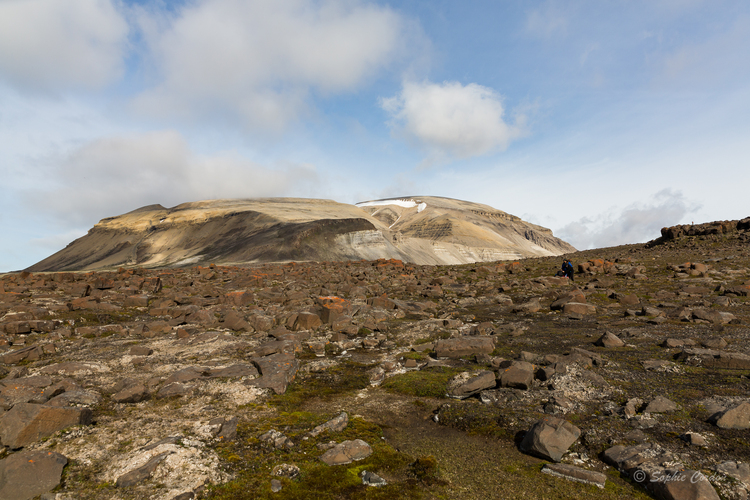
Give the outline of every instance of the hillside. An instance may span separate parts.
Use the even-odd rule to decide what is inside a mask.
[[[577,270],[574,282],[554,276],[561,262],[557,257],[445,266],[422,266],[390,260],[144,269],[81,273],[16,273],[0,277],[0,488],[0,498],[30,498],[57,488],[43,499],[155,499],[372,498],[445,499],[530,498],[709,500],[745,498],[750,487],[750,410],[750,230],[745,219],[685,230],[664,228],[663,237],[648,243],[570,253]]]
[[[552,235],[551,231],[485,205],[438,197],[416,197],[365,203],[355,206],[327,200],[283,198],[238,200],[216,200],[187,203],[168,209],[158,205],[147,206],[123,215],[103,219],[83,237],[76,240],[60,251],[27,269],[31,272],[108,269],[123,267],[177,267],[200,264],[253,264],[270,262],[371,260],[380,258],[397,259],[416,264],[452,264],[515,259],[533,256],[558,255],[576,250]]]

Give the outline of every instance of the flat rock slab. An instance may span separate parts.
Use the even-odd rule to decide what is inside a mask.
[[[580,429],[565,420],[554,417],[545,417],[534,424],[524,437],[520,445],[520,451],[556,462],[560,461],[563,455],[572,444],[577,440],[581,433]]]
[[[574,302],[567,302],[563,307],[563,314],[571,314],[592,315],[596,314],[596,308],[594,305],[582,303]]]
[[[325,452],[319,459],[328,465],[341,465],[364,459],[372,453],[372,448],[364,441],[359,439],[342,442]]]
[[[32,345],[7,353],[0,358],[4,364],[15,364],[24,361],[35,361],[41,359],[44,353],[43,348],[38,345]]]
[[[253,362],[257,367],[261,375],[261,378],[250,381],[249,384],[260,388],[270,388],[277,394],[284,394],[288,385],[295,377],[299,366],[299,362],[293,354],[277,353],[261,358],[253,358]]]
[[[136,403],[146,398],[148,392],[145,386],[139,383],[126,388],[112,395],[111,398],[115,403]]]
[[[495,348],[494,338],[484,336],[466,336],[458,338],[440,340],[435,343],[435,351],[437,357],[458,358],[478,354],[490,354]]]
[[[645,413],[663,413],[675,411],[678,407],[676,403],[663,396],[658,396],[647,404],[643,411]]]
[[[17,449],[49,436],[62,429],[76,425],[89,425],[92,420],[92,411],[87,408],[70,408],[24,403],[19,403],[0,417],[0,440],[2,444],[13,449]]]
[[[28,500],[51,490],[60,484],[62,471],[67,462],[67,458],[59,453],[46,450],[28,451],[24,450],[13,454],[0,461],[0,497],[4,500]]]
[[[465,399],[486,389],[490,389],[496,387],[496,377],[494,372],[490,371],[483,371],[473,374],[458,374],[449,384],[448,391],[448,396],[459,399]]]
[[[135,485],[147,479],[152,475],[159,463],[172,453],[170,450],[159,454],[151,458],[147,463],[142,466],[132,470],[118,477],[115,483],[117,487],[126,487]]]
[[[312,431],[308,432],[311,437],[316,437],[320,434],[326,431],[335,432],[339,432],[343,430],[347,427],[348,423],[348,415],[346,412],[342,412],[341,414],[334,418],[328,421],[323,424],[316,426]]]
[[[588,484],[592,484],[603,489],[606,481],[606,474],[594,471],[587,470],[582,468],[567,464],[553,463],[555,464],[547,464],[542,468],[541,472],[573,481]]]

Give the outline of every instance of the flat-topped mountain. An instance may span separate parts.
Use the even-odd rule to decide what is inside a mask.
[[[351,205],[328,200],[289,198],[215,200],[185,203],[172,208],[150,205],[119,216],[102,219],[88,233],[53,255],[30,267],[28,271],[90,270],[133,266],[144,267],[177,267],[204,263],[237,264],[298,261],[336,261],[393,258],[416,264],[456,264],[561,255],[575,250],[571,245],[553,236],[551,231],[486,205],[445,198],[427,196],[370,201]]]

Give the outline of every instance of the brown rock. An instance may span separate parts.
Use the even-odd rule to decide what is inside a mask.
[[[170,450],[159,454],[151,458],[147,463],[142,466],[132,470],[118,477],[115,483],[116,487],[126,487],[135,485],[147,479],[152,475],[159,463],[172,453]]]
[[[595,345],[609,348],[616,347],[621,347],[625,345],[625,342],[611,332],[605,332],[595,343]]]
[[[322,322],[319,316],[313,313],[305,312],[300,312],[295,320],[293,328],[296,330],[312,330],[317,328],[321,326]]]
[[[495,348],[494,339],[486,336],[465,336],[456,338],[439,340],[435,343],[435,350],[437,357],[458,358],[464,356],[469,356],[479,354],[490,354]]]
[[[750,402],[743,402],[743,403],[724,411],[719,414],[712,417],[711,419],[717,427],[727,429],[746,429],[750,428]]]
[[[596,313],[596,307],[590,304],[571,302],[569,302],[563,305],[563,314],[571,314],[592,315]]]
[[[330,466],[347,464],[356,461],[361,460],[372,454],[372,448],[364,441],[360,439],[345,441],[326,451],[319,459]]]
[[[505,364],[501,364],[501,368],[498,372],[497,379],[501,387],[508,387],[527,390],[532,387],[534,376],[534,365],[524,361],[510,361]]]
[[[75,425],[87,425],[91,423],[92,411],[86,408],[65,408],[26,403],[19,403],[0,417],[0,440],[2,444],[13,449],[22,447],[49,436],[62,429]]]
[[[29,500],[52,490],[60,484],[62,471],[67,462],[67,458],[59,453],[47,450],[25,450],[12,454],[0,461],[0,497],[4,500]]]
[[[44,353],[41,345],[32,345],[4,354],[1,359],[3,363],[10,364],[15,364],[24,361],[35,361],[41,359]]]
[[[245,320],[243,316],[235,311],[228,311],[224,316],[224,325],[225,327],[235,331],[248,331],[252,329],[249,323]]]
[[[115,403],[135,403],[139,402],[147,397],[148,393],[147,389],[141,384],[135,384],[120,391],[112,395],[111,398]]]
[[[483,371],[481,372],[465,376],[460,374],[451,381],[448,386],[448,396],[460,399],[464,399],[480,392],[485,389],[494,388],[496,384],[496,380],[495,373],[491,371]]]
[[[131,347],[129,354],[132,356],[149,356],[153,353],[153,349],[146,346],[136,345]]]
[[[606,474],[594,471],[587,470],[573,465],[554,463],[544,465],[541,471],[551,475],[564,478],[569,480],[586,484],[592,484],[603,489],[606,481]]]
[[[520,449],[522,452],[534,455],[544,459],[551,460],[555,462],[559,462],[566,451],[578,438],[581,432],[576,426],[562,419],[554,417],[548,416],[536,422],[524,437],[520,445]]]
[[[123,303],[124,307],[148,307],[149,298],[148,295],[133,295],[125,298]]]
[[[295,378],[299,365],[293,354],[286,354],[278,353],[272,355],[260,358],[253,358],[253,362],[256,366],[261,374],[261,378],[247,382],[248,384],[263,388],[269,388],[278,394],[283,394],[286,390],[288,384]]]

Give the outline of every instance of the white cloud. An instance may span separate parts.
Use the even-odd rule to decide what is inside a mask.
[[[252,128],[278,131],[306,109],[311,91],[324,93],[354,90],[395,59],[404,36],[405,21],[389,8],[365,4],[359,1],[325,0],[318,2],[299,0],[272,2],[257,0],[201,0],[185,6],[174,19],[157,20],[152,13],[141,11],[142,29],[156,66],[160,68],[162,81],[158,86],[143,93],[136,100],[136,109],[160,116],[206,117],[215,114],[238,116]]]
[[[699,210],[700,206],[686,199],[682,192],[666,189],[654,194],[650,203],[634,203],[623,209],[616,208],[572,222],[557,231],[556,235],[580,249],[607,247],[648,241],[660,237],[661,228],[682,223],[684,217]]]
[[[5,79],[21,89],[54,90],[60,87],[75,86],[86,88],[99,88],[116,80],[121,76],[124,69],[123,56],[129,28],[125,20],[111,0],[3,0],[0,4],[0,79]]]
[[[26,191],[27,204],[34,210],[58,215],[69,228],[89,225],[104,217],[121,214],[149,204],[172,206],[185,202],[221,198],[243,198],[284,196],[292,192],[308,195],[317,183],[317,176],[312,166],[286,164],[271,168],[259,165],[230,152],[209,157],[198,155],[192,152],[181,135],[173,131],[161,131],[144,134],[99,139],[82,146],[66,156],[48,172],[55,186],[48,189],[30,189]]]
[[[513,126],[504,121],[504,109],[500,95],[492,89],[473,83],[464,86],[458,82],[429,83],[405,82],[399,95],[381,100],[381,107],[392,116],[392,125],[397,134],[402,134],[407,140],[424,149],[434,157],[445,157],[464,158],[483,155],[496,150],[504,150],[511,141],[523,135],[523,116],[519,117]]]

